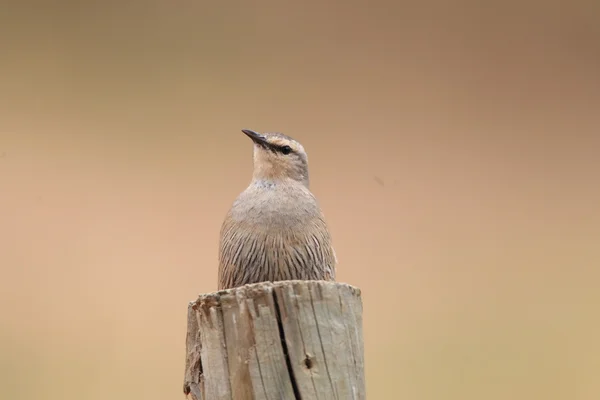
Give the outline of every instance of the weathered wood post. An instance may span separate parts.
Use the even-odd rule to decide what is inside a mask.
[[[192,400],[317,399],[362,400],[366,398],[365,392],[361,294],[359,289],[346,284],[326,281],[283,281],[272,283],[268,282],[248,285],[233,289],[202,295],[188,306],[188,319],[184,392]]]

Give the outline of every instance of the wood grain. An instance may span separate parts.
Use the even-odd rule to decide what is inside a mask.
[[[349,399],[362,400],[366,399],[364,373],[364,355],[362,329],[362,304],[360,290],[347,284],[325,281],[282,281],[260,283],[203,295],[188,305],[188,329],[186,341],[186,362],[184,384],[184,392],[191,400],[309,399]]]

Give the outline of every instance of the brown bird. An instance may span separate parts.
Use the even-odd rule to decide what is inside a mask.
[[[249,130],[242,130],[254,143],[254,161],[253,176],[249,186],[238,196],[226,216],[221,229],[219,252],[219,271],[218,286],[220,290],[257,282],[289,280],[335,280],[336,257],[329,231],[317,201],[309,189],[309,180],[307,155],[302,145],[290,137],[280,133],[268,133],[262,134]]]

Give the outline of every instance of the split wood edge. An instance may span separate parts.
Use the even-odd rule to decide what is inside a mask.
[[[362,305],[360,289],[347,284],[327,281],[282,281],[259,283],[202,295],[188,306],[184,392],[191,400],[272,399],[365,399],[364,358],[362,323]]]

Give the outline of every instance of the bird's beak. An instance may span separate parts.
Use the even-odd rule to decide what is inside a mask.
[[[242,132],[246,134],[249,137],[256,143],[263,146],[267,144],[266,139],[264,136],[254,131],[246,129],[242,129]]]

